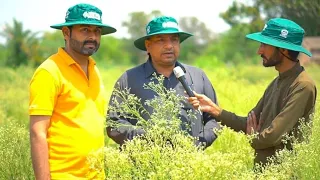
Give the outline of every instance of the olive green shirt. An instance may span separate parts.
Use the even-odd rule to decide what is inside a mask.
[[[298,62],[294,67],[287,71],[279,74],[279,76],[274,79],[265,91],[263,96],[252,110],[254,111],[258,121],[259,119],[263,121],[258,137],[254,138],[251,145],[255,150],[257,155],[255,162],[261,162],[265,164],[267,157],[274,155],[276,150],[285,148],[281,140],[284,134],[288,133],[296,135],[295,129],[299,124],[299,119],[304,118],[306,122],[310,120],[309,116],[314,112],[317,90],[315,84],[301,65]],[[246,131],[246,125],[247,117],[241,117],[231,112],[223,110],[217,119],[224,125],[228,126],[237,131]]]

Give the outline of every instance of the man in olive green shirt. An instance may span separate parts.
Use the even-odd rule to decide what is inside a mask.
[[[233,113],[219,107],[204,95],[195,93],[195,97],[189,98],[189,102],[196,108],[200,107],[203,112],[208,112],[224,125],[228,126],[237,131],[242,131],[248,134],[258,133],[257,137],[253,139],[251,146],[254,148],[257,155],[255,159],[255,163],[267,163],[267,157],[273,156],[277,150],[283,149],[286,145],[282,143],[283,135],[287,133],[296,135],[300,119],[304,118],[304,121],[310,121],[310,115],[314,112],[317,90],[314,82],[308,75],[297,59],[299,51],[311,57],[311,53],[301,46],[304,34],[304,30],[299,25],[292,21],[280,18],[275,18],[268,21],[264,28],[261,32],[250,34],[245,37],[260,42],[261,44],[258,50],[258,54],[262,57],[264,67],[274,67],[279,72],[279,76],[274,79],[265,91],[262,97],[254,108],[249,112],[247,117],[241,117]]]

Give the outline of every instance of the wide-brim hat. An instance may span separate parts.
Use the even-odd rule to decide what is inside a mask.
[[[83,25],[92,25],[96,26],[101,27],[101,35],[110,34],[116,32],[117,30],[109,25],[105,24],[102,23],[102,11],[98,8],[94,6],[89,4],[85,4],[81,3],[73,6],[69,8],[66,14],[65,18],[65,22],[63,23],[52,25],[50,27],[55,29],[59,29],[61,30],[63,26]]]
[[[146,27],[146,36],[144,36],[134,41],[134,46],[141,50],[146,51],[145,42],[145,40],[151,37],[152,36],[162,34],[177,34],[179,35],[180,43],[182,42],[193,35],[189,33],[181,31],[178,26],[178,24],[176,20],[172,17],[163,16],[154,19],[149,22]]]
[[[294,22],[293,21],[281,18],[275,18],[270,20],[269,20],[262,31],[263,32],[259,32],[246,35],[247,38],[266,44],[281,48],[287,49],[289,50],[301,52],[309,56],[311,58],[312,54],[302,46],[303,38],[305,33],[304,29]]]

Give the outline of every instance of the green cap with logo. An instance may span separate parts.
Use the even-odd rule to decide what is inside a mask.
[[[146,36],[144,36],[134,41],[134,44],[138,49],[146,51],[145,42],[145,40],[154,35],[165,34],[179,34],[180,42],[181,43],[182,42],[191,36],[193,36],[192,34],[181,31],[180,30],[178,26],[178,22],[172,17],[164,16],[160,17],[155,18],[148,23],[146,27]]]
[[[58,29],[63,29],[61,28],[65,26],[82,25],[92,25],[101,27],[101,34],[103,35],[112,33],[117,32],[115,28],[108,25],[102,23],[102,11],[98,8],[92,5],[88,4],[80,3],[82,4],[77,4],[69,8],[66,14],[64,23],[57,24],[50,26],[51,28]]]
[[[302,43],[304,36],[305,32],[303,28],[294,22],[290,20],[281,18],[275,18],[271,19],[265,24],[264,29],[260,32],[255,33],[246,35],[247,38],[266,44],[281,48],[287,49],[289,50],[301,52],[311,57],[312,55],[309,51],[302,47]]]

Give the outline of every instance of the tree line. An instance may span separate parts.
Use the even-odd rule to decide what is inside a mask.
[[[206,62],[217,60],[216,63],[240,64],[241,63],[258,63],[258,58],[255,53],[257,49],[258,44],[245,38],[246,34],[261,30],[268,19],[277,17],[281,17],[293,20],[302,26],[306,32],[306,36],[320,36],[320,2],[319,0],[271,0],[267,1],[261,0],[252,0],[245,3],[239,2],[235,0],[231,6],[224,12],[219,15],[226,23],[230,25],[230,30],[219,34],[213,32],[206,27],[205,23],[193,16],[178,19],[180,28],[195,35],[181,44],[181,51],[180,60],[187,63],[193,63],[200,59]],[[48,32],[43,33],[30,31],[23,28],[23,22],[13,19],[12,23],[7,23],[0,35],[6,39],[5,43],[0,45],[0,65],[4,66],[15,67],[27,64],[37,66],[52,54],[56,52],[58,47],[64,47],[64,41],[60,31]],[[128,14],[128,19],[122,23],[122,28],[126,28],[128,33],[129,37],[125,38],[117,38],[113,36],[103,36],[100,45],[100,49],[93,57],[98,61],[107,61],[114,64],[138,64],[146,60],[146,53],[135,48],[133,44],[134,40],[145,35],[145,25],[153,18],[163,14],[158,10],[155,10],[150,13],[140,12],[132,12]]]

